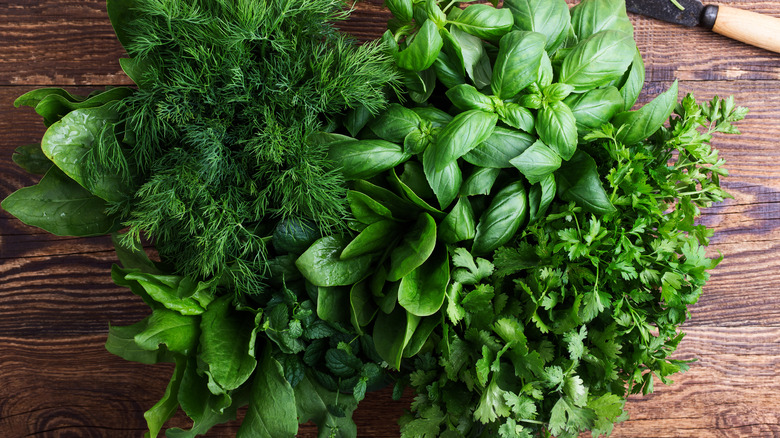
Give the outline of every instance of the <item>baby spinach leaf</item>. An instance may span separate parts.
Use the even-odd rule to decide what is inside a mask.
[[[438,237],[445,242],[451,244],[466,240],[473,239],[475,234],[475,219],[473,210],[468,198],[464,196],[459,198],[458,201],[453,208],[440,224],[438,230]]]
[[[471,252],[476,255],[489,253],[510,241],[522,224],[526,217],[528,208],[526,191],[522,182],[515,181],[498,192],[494,197],[486,211],[482,214],[477,225],[474,241]]]
[[[595,160],[585,152],[577,151],[570,161],[564,163],[556,173],[557,191],[561,199],[574,202],[588,211],[597,214],[608,214],[616,211],[602,185]]]
[[[571,31],[569,8],[564,0],[510,0],[505,2],[505,6],[512,12],[515,28],[522,31],[538,32],[546,37],[546,51],[552,53],[561,46]]]
[[[329,145],[328,159],[339,167],[346,180],[366,179],[370,178],[403,162],[410,158],[398,144],[382,140],[361,140],[353,141],[336,142]]]
[[[444,127],[439,133],[435,142],[425,151],[431,150],[435,170],[440,172],[447,168],[450,164],[470,151],[488,138],[492,133],[497,122],[497,115],[479,110],[470,110],[457,115],[446,127]]]
[[[492,74],[491,87],[493,94],[502,99],[510,99],[533,82],[537,80],[546,41],[544,35],[534,32],[512,31],[503,36],[500,41],[498,53]]]
[[[350,395],[327,390],[308,373],[294,388],[298,420],[301,424],[312,421],[318,426],[318,437],[325,438],[353,438],[357,436],[357,431],[351,415],[357,406],[357,401]],[[339,415],[333,414],[337,411]]]
[[[536,130],[540,139],[565,160],[570,159],[577,147],[578,135],[576,124],[576,120],[570,108],[564,102],[552,102],[541,109],[537,115]]]
[[[401,278],[398,293],[398,303],[411,313],[418,316],[429,316],[437,312],[443,304],[447,285],[450,279],[449,272],[449,261],[446,249],[440,247],[432,253],[430,257],[420,266]]]
[[[353,183],[354,190],[361,192],[368,196],[380,205],[387,207],[398,220],[414,220],[417,216],[417,211],[412,203],[402,198],[388,189],[368,182],[364,180],[358,180]]]
[[[138,345],[134,337],[142,332],[147,328],[151,315],[146,318],[134,324],[126,326],[110,326],[105,346],[107,351],[126,360],[146,364],[153,364],[164,362],[173,361],[172,355],[165,350],[160,348],[151,350]]]
[[[409,71],[416,72],[425,70],[432,66],[443,45],[443,40],[439,33],[438,28],[434,22],[430,20],[426,20],[422,25],[420,29],[414,36],[408,47],[398,53],[396,59],[397,65],[401,68]]]
[[[203,364],[202,370],[208,377],[208,387],[213,394],[218,394],[238,388],[249,379],[255,369],[257,362],[255,358],[255,338],[257,326],[257,320],[251,312],[242,312],[234,310],[231,301],[233,296],[229,294],[223,296],[211,303],[201,317],[200,328],[200,353],[199,357]]]
[[[182,293],[183,286],[187,287],[183,277],[171,275],[157,275],[140,272],[131,272],[125,276],[125,281],[134,281],[141,285],[148,295],[157,302],[161,304],[168,309],[175,311],[183,315],[199,315],[204,312],[204,308],[196,298]]]
[[[399,228],[399,224],[391,220],[382,220],[369,225],[345,247],[340,256],[340,260],[347,260],[364,255],[382,251],[386,249],[396,238],[396,234]]]
[[[363,328],[371,323],[379,309],[375,303],[369,286],[368,281],[361,281],[352,286],[350,290],[350,319],[354,328],[359,334],[363,334]]]
[[[638,110],[625,112],[618,114],[614,117],[613,123],[618,130],[616,137],[617,141],[626,145],[631,145],[643,140],[651,135],[658,130],[669,117],[677,104],[678,84],[676,80],[669,89],[661,94]]]
[[[163,344],[170,351],[186,355],[193,353],[198,344],[200,318],[192,316],[186,316],[174,311],[163,309],[156,309],[146,320],[146,327],[134,336],[134,341],[139,347],[150,351],[157,351]]]
[[[583,136],[594,129],[598,128],[611,120],[614,115],[621,111],[624,104],[623,97],[615,87],[611,86],[592,90],[582,94],[572,95],[565,99],[564,103],[569,106],[575,119],[578,133]]]
[[[580,40],[586,39],[592,35],[605,30],[613,30],[622,32],[633,36],[633,26],[626,12],[626,4],[624,0],[583,0],[571,9],[571,22],[575,33]]]
[[[437,315],[433,315],[422,319],[409,342],[404,349],[403,356],[405,358],[410,358],[419,354],[426,344],[434,330],[441,324],[441,318]]]
[[[488,195],[499,175],[501,169],[495,168],[482,168],[476,167],[461,187],[460,196],[469,196]]]
[[[31,144],[17,147],[12,156],[13,162],[26,171],[33,174],[42,175],[46,173],[53,163],[42,151],[40,144]]]
[[[344,286],[351,285],[360,280],[369,273],[372,255],[368,254],[354,257],[343,261],[340,256],[349,243],[349,239],[343,236],[331,235],[318,240],[296,260],[296,265],[304,277],[314,285],[323,287]]]
[[[421,198],[415,191],[399,178],[394,169],[391,169],[389,179],[391,185],[399,192],[404,195],[406,199],[419,208],[429,213],[433,216],[438,218],[443,217],[444,213],[441,211],[433,207]],[[416,165],[408,162],[410,166],[405,166],[405,170],[404,174],[411,172],[417,174],[418,171]],[[422,181],[418,181],[420,186],[425,183],[424,188],[433,195],[424,178],[424,174],[422,172],[418,175],[422,177]]]
[[[177,411],[179,407],[178,394],[182,379],[186,366],[186,359],[181,356],[177,356],[176,358],[174,371],[163,396],[155,405],[144,413],[144,417],[147,423],[148,431],[144,437],[156,438],[163,426]]]
[[[379,313],[374,324],[373,337],[374,344],[377,352],[389,365],[395,369],[400,369],[401,361],[404,349],[409,344],[421,318],[408,312],[402,306],[398,306],[389,314],[382,312]]]
[[[295,393],[292,387],[285,377],[282,365],[272,357],[270,348],[265,348],[258,372],[255,373],[252,385],[249,406],[243,421],[236,435],[237,438],[292,438],[297,435],[298,424]]]
[[[534,141],[533,137],[525,133],[510,129],[505,128],[498,126],[488,138],[465,155],[463,157],[464,160],[476,166],[484,167],[503,168],[508,168],[512,167],[510,160],[519,155],[531,145]]]
[[[574,92],[579,93],[608,84],[612,81],[621,78],[632,62],[635,54],[635,44],[631,35],[626,33],[612,30],[605,30],[597,33],[578,43],[564,59],[560,70],[559,81],[574,86]]]
[[[520,171],[525,176],[529,183],[534,184],[543,180],[550,175],[561,166],[561,157],[541,141],[537,141],[520,155],[511,160],[512,165]]]
[[[499,9],[483,4],[471,4],[464,9],[453,21],[453,25],[470,34],[485,40],[496,40],[511,30],[513,24],[512,13],[507,9]]]
[[[117,230],[121,227],[118,216],[106,214],[107,205],[106,201],[92,194],[66,175],[58,167],[51,167],[38,184],[20,189],[10,195],[0,204],[2,208],[28,225],[39,227],[50,233],[61,236],[92,236],[108,234]]]
[[[394,219],[392,212],[388,208],[364,193],[352,190],[347,193],[347,200],[354,218],[364,224],[371,224],[386,219]]]
[[[34,108],[43,100],[50,95],[56,95],[61,97],[70,102],[79,102],[83,101],[87,98],[83,96],[74,95],[64,89],[58,88],[47,87],[45,88],[37,88],[26,93],[17,98],[14,102],[14,107],[18,108],[22,106],[28,106]]]
[[[343,323],[349,321],[349,300],[350,288],[347,286],[342,286],[324,287],[316,286],[316,312],[318,317],[324,321],[336,323]]]
[[[44,118],[44,125],[49,126],[60,120],[72,111],[94,108],[103,106],[108,107],[113,107],[116,102],[132,94],[132,90],[125,87],[119,87],[115,88],[110,88],[103,92],[93,95],[82,101],[74,101],[59,94],[51,94],[42,99],[35,107],[36,112]]]
[[[434,249],[436,238],[436,221],[427,213],[421,213],[413,226],[405,236],[403,240],[390,254],[390,266],[387,279],[389,281],[395,281],[399,280],[424,263],[430,256]]]

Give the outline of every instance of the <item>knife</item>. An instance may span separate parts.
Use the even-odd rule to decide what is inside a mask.
[[[704,5],[700,0],[626,0],[627,11],[669,22],[686,26],[702,26],[727,37],[755,46],[780,53],[780,19],[757,13],[722,5]]]

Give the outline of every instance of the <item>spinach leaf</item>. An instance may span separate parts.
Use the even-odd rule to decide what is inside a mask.
[[[421,318],[408,312],[402,306],[396,306],[394,310],[389,314],[383,312],[379,312],[374,324],[373,335],[374,344],[377,352],[389,365],[395,369],[400,370],[402,357],[405,347],[409,344]]]
[[[39,227],[50,233],[61,236],[92,236],[108,234],[119,229],[121,225],[117,216],[106,213],[107,206],[106,201],[92,194],[66,175],[58,167],[51,167],[38,184],[20,189],[8,196],[0,205],[4,209],[28,225]]]
[[[418,316],[427,316],[435,314],[443,304],[447,286],[450,280],[449,269],[449,261],[446,248],[440,247],[432,253],[430,257],[420,266],[401,278],[398,293],[398,303],[409,312]]]
[[[344,286],[351,285],[360,280],[369,273],[372,255],[366,254],[343,260],[339,258],[350,241],[344,236],[330,235],[318,240],[296,260],[296,265],[304,277],[314,285],[323,287]]]
[[[396,234],[399,229],[399,224],[391,220],[382,220],[369,225],[345,247],[340,256],[340,260],[347,260],[364,255],[382,251],[392,244],[396,239]]]
[[[318,428],[318,438],[353,438],[357,436],[356,427],[350,416],[357,406],[357,401],[350,395],[327,390],[308,373],[294,388],[298,420],[299,424],[314,421]]]
[[[42,151],[40,144],[31,144],[17,147],[12,156],[13,162],[26,171],[33,174],[42,175],[46,173],[53,163]]]
[[[198,344],[200,318],[183,315],[177,312],[165,309],[155,309],[146,321],[146,326],[133,337],[137,347],[151,351],[157,351],[162,344],[170,351],[187,356],[194,352]]]
[[[390,253],[390,267],[387,278],[388,281],[395,281],[399,280],[424,263],[430,256],[434,249],[436,241],[436,221],[427,213],[421,213],[415,223],[409,231],[404,237],[402,242]]]
[[[237,438],[291,438],[297,435],[298,425],[295,391],[285,377],[282,365],[272,357],[270,348],[265,348],[262,359],[253,380],[249,406],[243,421],[236,435]]]
[[[179,407],[178,394],[186,366],[186,359],[181,356],[177,356],[176,358],[174,371],[163,396],[155,405],[144,413],[144,417],[147,423],[148,432],[144,435],[150,438],[156,438],[163,426],[177,411]]]
[[[471,204],[466,196],[458,198],[458,201],[449,213],[440,224],[438,230],[438,237],[445,242],[451,244],[466,240],[470,240],[474,238],[475,234],[475,219],[473,210]]]

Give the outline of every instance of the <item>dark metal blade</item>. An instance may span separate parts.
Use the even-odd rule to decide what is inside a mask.
[[[672,0],[626,0],[626,6],[628,11],[673,23],[688,26],[695,26],[700,23],[700,19],[704,6],[700,0],[677,0],[677,3],[685,9],[681,9],[676,6]]]

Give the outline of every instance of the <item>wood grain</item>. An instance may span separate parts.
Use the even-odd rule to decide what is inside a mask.
[[[616,427],[613,437],[780,437],[780,293],[780,179],[780,55],[734,41],[702,29],[686,29],[640,17],[632,17],[648,72],[642,102],[646,102],[679,78],[681,93],[693,92],[699,99],[728,94],[752,111],[740,126],[742,137],[720,136],[713,139],[732,174],[724,184],[734,197],[706,211],[701,221],[716,230],[710,253],[721,252],[727,257],[714,272],[699,303],[692,308],[693,319],[684,327],[688,334],[675,357],[699,360],[671,386],[657,386],[654,395],[631,398],[627,406],[632,418]],[[106,352],[103,346],[108,325],[132,324],[149,312],[138,298],[111,283],[108,272],[115,258],[108,238],[77,239],[56,237],[24,225],[0,211],[0,437],[142,437],[145,425],[142,413],[162,396],[172,369],[167,364],[151,366],[129,363]],[[87,93],[102,86],[130,84],[116,61],[124,53],[113,34],[101,0],[0,0],[0,198],[37,179],[14,166],[9,157],[16,146],[39,141],[44,129],[32,109],[12,109],[14,97],[38,86],[65,86],[69,91]],[[369,395],[355,415],[360,437],[398,437],[396,420],[411,399],[393,402],[387,390]],[[340,25],[361,41],[379,36],[388,17],[378,0],[361,2],[351,20]],[[722,3],[780,18],[780,0],[733,0]],[[210,437],[234,437],[237,422],[213,428]],[[299,436],[309,438],[317,435],[312,425],[302,425]],[[185,427],[187,418],[179,414],[168,425]]]

